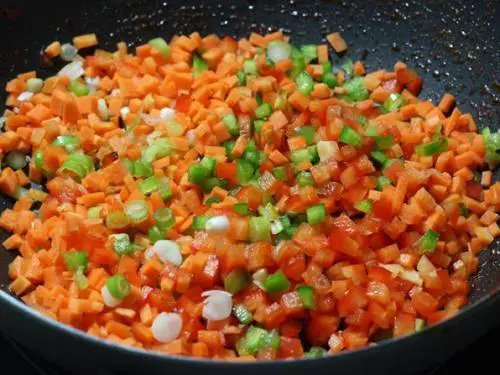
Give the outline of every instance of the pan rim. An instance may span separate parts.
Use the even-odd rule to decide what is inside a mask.
[[[400,345],[404,342],[408,343],[414,340],[422,338],[426,335],[430,336],[431,332],[446,329],[472,316],[481,308],[489,308],[496,303],[500,303],[500,293],[495,291],[483,297],[461,309],[458,314],[453,317],[434,325],[427,327],[420,332],[383,341],[376,345],[359,348],[320,358],[302,358],[286,360],[258,361],[231,361],[216,359],[205,359],[188,356],[176,356],[134,347],[95,337],[85,332],[64,324],[45,315],[32,308],[5,291],[0,289],[0,303],[5,303],[13,307],[17,313],[22,314],[27,318],[35,319],[46,328],[71,336],[77,340],[86,342],[104,350],[112,351],[133,356],[138,359],[180,363],[187,365],[197,366],[224,367],[228,366],[237,368],[243,366],[249,366],[257,368],[264,366],[279,366],[280,368],[314,362],[325,362],[348,360],[352,357],[373,354],[390,346]]]

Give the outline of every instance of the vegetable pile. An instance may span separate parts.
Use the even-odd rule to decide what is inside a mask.
[[[100,50],[81,58],[79,50],[97,45],[95,34],[79,36],[70,44],[51,43],[44,52],[50,57],[67,63],[56,75],[41,80],[34,71],[21,74],[7,84],[7,107],[2,118],[4,132],[0,134],[1,191],[17,200],[13,208],[2,211],[0,226],[13,233],[2,246],[19,254],[9,266],[10,289],[29,305],[56,320],[108,340],[175,355],[246,360],[323,356],[369,345],[383,338],[407,335],[455,315],[467,301],[469,276],[478,268],[477,254],[499,235],[500,183],[494,183],[491,170],[500,159],[500,134],[485,130],[479,135],[474,118],[454,107],[454,97],[446,93],[438,105],[417,98],[423,79],[399,61],[392,71],[380,70],[366,74],[362,63],[330,58],[327,45],[294,46],[280,31],[263,36],[254,33],[238,41],[228,37],[191,35],[174,37],[169,43],[158,37],[128,53],[126,43],[119,43],[116,52]],[[338,54],[348,47],[338,32],[326,38]]]

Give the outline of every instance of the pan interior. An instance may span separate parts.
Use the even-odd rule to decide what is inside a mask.
[[[368,71],[383,68],[391,69],[395,62],[400,60],[415,68],[425,81],[421,96],[437,102],[445,90],[454,93],[462,111],[471,112],[480,126],[497,130],[500,123],[500,94],[497,74],[500,70],[499,30],[493,27],[499,23],[500,3],[492,0],[482,2],[480,7],[463,0],[453,2],[435,1],[424,4],[416,0],[359,2],[277,0],[270,3],[259,1],[239,2],[221,0],[204,3],[183,1],[141,1],[137,0],[73,1],[70,7],[51,6],[51,0],[32,4],[26,9],[2,8],[0,15],[0,84],[3,88],[6,82],[18,73],[35,69],[45,76],[58,70],[59,66],[46,66],[40,62],[40,50],[53,40],[70,41],[73,35],[96,31],[101,42],[99,47],[112,50],[118,41],[126,41],[132,48],[158,35],[168,39],[173,35],[198,31],[203,34],[213,33],[238,37],[246,36],[252,31],[264,33],[281,28],[297,43],[320,43],[328,32],[341,31],[350,46],[347,55],[354,60],[363,59]],[[472,280],[471,303],[495,291],[500,285],[500,244],[498,240],[480,255],[480,269]],[[9,283],[7,268],[16,253],[0,250],[0,287],[6,291]],[[11,199],[0,196],[0,211],[14,204]],[[0,237],[2,241],[8,234],[1,230]],[[334,62],[339,62],[341,57],[331,55]],[[5,103],[5,93],[1,92],[0,101]]]

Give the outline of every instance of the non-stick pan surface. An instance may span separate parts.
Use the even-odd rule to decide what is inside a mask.
[[[95,31],[101,40],[100,47],[113,49],[117,41],[126,40],[132,47],[159,35],[168,40],[172,35],[197,31],[203,34],[214,33],[239,37],[248,35],[251,31],[266,32],[282,28],[296,44],[320,42],[328,32],[341,31],[350,46],[347,56],[364,60],[367,70],[392,67],[396,61],[401,60],[416,68],[425,81],[422,96],[437,101],[446,90],[456,95],[461,109],[472,112],[480,127],[498,129],[500,117],[500,49],[500,2],[496,1],[376,1],[230,1],[141,1],[137,0],[79,1],[47,1],[40,2],[23,2],[12,8],[5,8],[0,15],[0,82],[2,86],[17,73],[33,69],[50,72],[56,69],[41,64],[39,50],[53,40],[70,41],[72,36]],[[74,372],[109,373],[163,373],[185,374],[200,371],[206,374],[234,371],[242,374],[303,373],[313,371],[317,374],[329,373],[356,374],[367,372],[378,374],[408,374],[422,370],[443,359],[473,340],[500,321],[500,295],[495,293],[500,286],[500,246],[498,241],[481,255],[480,270],[472,279],[471,303],[457,317],[426,330],[420,334],[381,343],[377,346],[318,360],[285,361],[250,364],[240,364],[177,358],[123,347],[96,339],[41,316],[21,303],[8,293],[7,267],[14,255],[0,248],[0,328],[13,338],[40,355]],[[13,203],[8,199],[0,196],[0,211]],[[332,55],[333,62],[339,62],[342,57]]]

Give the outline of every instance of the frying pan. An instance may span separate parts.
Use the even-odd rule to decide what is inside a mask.
[[[463,0],[422,2],[417,0],[395,1],[265,1],[157,1],[125,0],[55,2],[47,0],[27,5],[22,9],[3,9],[0,21],[0,80],[1,86],[18,72],[34,69],[51,71],[40,64],[40,48],[54,40],[69,41],[72,36],[89,32],[97,32],[102,46],[112,49],[118,41],[125,40],[132,46],[162,35],[168,40],[172,35],[196,31],[238,37],[247,36],[252,30],[263,33],[280,28],[292,36],[294,43],[319,43],[327,32],[341,31],[350,46],[348,54],[352,59],[363,59],[368,69],[391,68],[398,59],[416,68],[426,81],[422,95],[436,102],[446,90],[456,95],[461,108],[472,113],[481,127],[487,126],[498,131],[500,117],[499,92],[500,53],[498,48],[500,39],[500,2],[492,0],[477,2]],[[242,364],[174,357],[130,348],[99,340],[44,317],[24,305],[8,292],[7,266],[15,255],[0,249],[0,327],[5,333],[34,353],[75,373],[110,373],[186,374],[201,371],[205,374],[217,374],[227,371],[241,374],[308,373],[377,374],[409,374],[424,370],[449,356],[483,334],[500,321],[500,294],[496,293],[500,285],[500,245],[497,241],[480,255],[480,269],[473,279],[469,305],[454,318],[410,336],[381,342],[375,346],[320,359],[266,362]],[[13,201],[1,196],[0,209],[11,206]],[[339,62],[339,56],[330,55],[334,62]],[[8,234],[1,233],[2,240]]]

